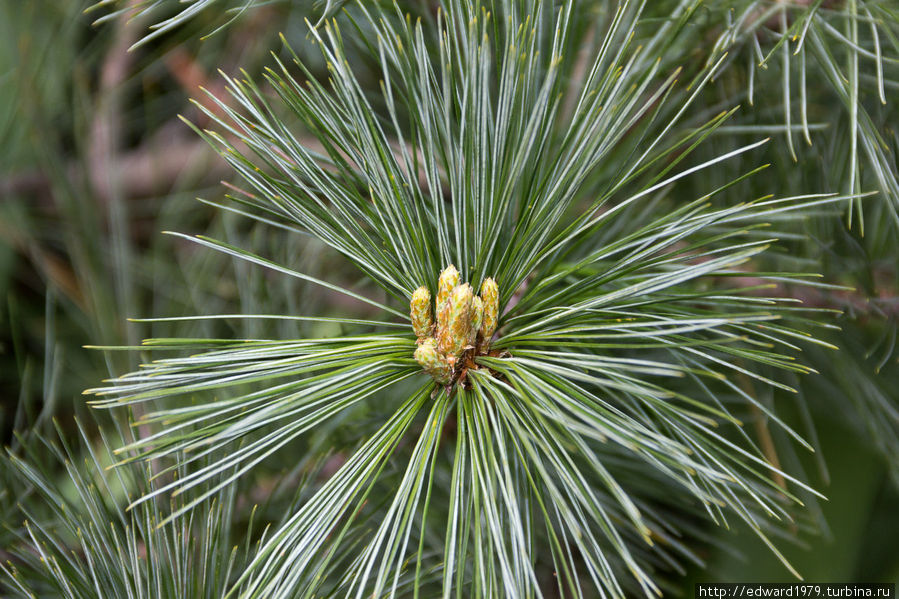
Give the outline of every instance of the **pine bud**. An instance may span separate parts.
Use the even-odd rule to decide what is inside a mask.
[[[431,315],[431,297],[428,288],[423,286],[417,289],[413,294],[410,302],[411,308],[411,318],[413,329],[415,334],[420,340],[431,335],[431,331],[433,327],[433,321]]]
[[[477,338],[483,319],[483,302],[479,296],[474,296],[472,299],[468,345],[475,346],[477,342]]]
[[[498,322],[499,300],[498,286],[494,280],[488,277],[482,284],[480,296],[483,302],[483,320],[480,328],[485,342],[489,342],[496,330]]]
[[[430,376],[435,379],[438,383],[444,384],[448,384],[452,375],[452,371],[445,359],[437,350],[437,344],[434,338],[429,337],[425,339],[414,352],[414,358]]]
[[[447,301],[448,311],[445,326],[442,332],[442,336],[438,341],[440,350],[448,357],[456,358],[461,354],[468,341],[469,335],[471,307],[473,296],[472,287],[466,283],[455,288]]]
[[[448,343],[444,340],[448,333],[447,320],[448,322],[450,311],[450,302],[446,300],[443,304],[438,306],[437,311],[437,324],[435,336],[439,347],[443,347]]]
[[[444,303],[449,297],[454,288],[459,284],[459,273],[454,265],[450,264],[440,275],[438,281],[438,291],[436,303],[436,309],[439,312]]]

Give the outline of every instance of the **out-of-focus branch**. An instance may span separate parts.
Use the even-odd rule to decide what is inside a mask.
[[[117,160],[119,167],[119,183],[123,196],[130,198],[142,198],[165,194],[181,176],[187,173],[197,173],[202,183],[214,183],[227,174],[227,166],[204,141],[166,131],[166,135],[159,135],[137,148],[120,154]],[[52,192],[51,181],[42,173],[37,171],[10,175],[0,181],[0,195],[26,195],[48,205]],[[80,164],[72,163],[67,170],[69,176],[73,181],[82,171]]]
[[[100,72],[100,82],[93,119],[91,123],[87,150],[88,177],[93,188],[102,201],[108,203],[120,187],[118,179],[121,171],[116,163],[122,128],[121,120],[122,108],[121,94],[123,85],[127,80],[135,56],[127,50],[136,41],[139,28],[137,23],[129,23],[124,15],[116,23],[116,31],[113,44],[108,51]],[[135,0],[130,3],[135,6]]]

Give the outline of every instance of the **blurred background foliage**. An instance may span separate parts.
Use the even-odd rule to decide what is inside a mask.
[[[134,323],[127,318],[213,313],[269,313],[367,316],[363,306],[160,233],[167,230],[208,234],[352,289],[359,274],[317,240],[252,221],[212,205],[227,193],[241,194],[223,161],[179,119],[179,114],[202,127],[206,117],[189,102],[204,88],[220,98],[225,86],[216,71],[259,73],[281,49],[281,32],[323,78],[325,65],[310,51],[304,20],[336,12],[342,3],[195,1],[186,5],[166,1],[94,5],[91,0],[0,0],[0,434],[13,455],[25,454],[42,475],[27,481],[4,465],[0,490],[0,562],[23,525],[19,503],[54,488],[45,505],[68,501],[73,510],[84,503],[62,460],[36,438],[61,436],[69,439],[72,461],[103,445],[91,423],[80,434],[74,420],[112,419],[108,414],[87,416],[82,390],[137,365],[135,354],[85,350],[84,345],[132,345],[149,336],[265,337],[330,336],[340,333],[339,324],[249,320]],[[822,333],[840,352],[808,346],[805,357],[820,374],[797,378],[798,395],[758,390],[759,397],[818,446],[815,454],[798,453],[757,414],[751,415],[767,457],[805,475],[829,500],[809,503],[809,528],[781,541],[784,553],[809,581],[899,581],[899,272],[899,189],[897,185],[899,20],[892,2],[793,2],[786,11],[776,2],[700,2],[681,35],[683,53],[663,57],[665,73],[681,66],[685,80],[721,48],[729,50],[719,77],[705,90],[697,123],[737,104],[742,108],[698,150],[711,158],[768,133],[773,140],[738,161],[726,162],[689,190],[689,180],[679,192],[692,199],[762,163],[772,164],[766,173],[714,200],[728,204],[774,192],[782,195],[828,191],[879,191],[839,215],[808,216],[781,249],[783,263],[800,272],[821,272],[823,281],[843,287],[789,290],[807,306],[824,309],[819,318],[839,326]],[[294,491],[301,477],[329,470],[327,459],[304,469],[302,456],[293,464],[272,463],[242,480],[208,526],[248,542],[259,534],[247,531],[247,505],[259,504],[259,521],[274,521],[299,499]],[[748,531],[707,528],[696,532],[707,568],[697,566],[671,583],[690,597],[694,580],[790,581],[790,574]],[[334,443],[337,428],[324,430],[290,450],[294,456],[313,455],[308,446]],[[678,3],[661,0],[648,6],[647,27]],[[356,71],[375,68],[360,49]],[[433,9],[425,2],[409,2],[420,13]],[[613,3],[595,2],[598,13]],[[367,84],[378,90],[374,73]]]

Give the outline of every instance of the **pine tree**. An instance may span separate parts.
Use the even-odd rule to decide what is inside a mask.
[[[69,445],[31,443],[33,456],[10,453],[4,475],[32,489],[65,526],[57,530],[28,513],[15,564],[1,566],[12,592],[70,596],[419,597],[654,596],[687,564],[700,563],[706,524],[747,526],[793,571],[777,547],[814,519],[808,505],[823,497],[793,452],[813,451],[814,429],[800,430],[780,413],[787,396],[806,413],[815,385],[840,385],[854,402],[838,406],[868,430],[899,481],[895,293],[899,196],[890,92],[898,86],[899,12],[886,1],[786,2],[447,0],[439,2],[327,2],[308,23],[306,38],[286,38],[261,75],[225,76],[228,96],[209,93],[197,103],[209,125],[192,125],[239,177],[228,198],[207,202],[289,236],[308,236],[339,256],[358,280],[305,273],[295,265],[208,235],[171,234],[267,272],[266,282],[292,277],[350,302],[343,314],[261,312],[146,318],[142,322],[186,327],[207,320],[253,319],[315,323],[330,333],[300,337],[170,336],[119,349],[149,353],[153,359],[88,391],[92,408],[128,418],[134,434],[99,420],[103,444],[82,467]],[[148,44],[222,2],[196,0],[168,15],[140,43]],[[281,471],[258,511],[238,500],[263,467]],[[60,492],[40,463],[48,453],[66,466],[78,499]],[[174,3],[159,0],[120,8],[151,16]],[[238,16],[261,2],[235,3]],[[80,425],[83,446],[96,445]]]

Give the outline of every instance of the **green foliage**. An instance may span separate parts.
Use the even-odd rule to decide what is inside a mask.
[[[18,505],[25,520],[21,547],[14,555],[16,562],[0,566],[13,592],[26,596],[57,596],[91,598],[110,595],[136,597],[221,597],[229,587],[231,570],[251,548],[246,544],[239,550],[233,542],[230,524],[235,517],[236,488],[229,489],[181,521],[178,526],[158,527],[178,502],[160,498],[142,503],[138,509],[125,511],[122,500],[151,493],[161,484],[150,463],[108,470],[114,461],[113,446],[122,442],[102,436],[102,447],[94,450],[84,428],[77,426],[84,446],[89,448],[85,458],[66,444],[35,440],[24,455],[5,455],[0,466],[18,494]],[[63,464],[69,483],[61,487],[53,469]],[[48,450],[53,459],[49,464],[41,465]]]
[[[601,2],[448,0],[437,5],[328,1],[303,38],[285,42],[261,76],[225,77],[228,96],[209,90],[191,124],[241,178],[228,199],[208,203],[257,226],[263,245],[225,225],[223,235],[173,235],[233,262],[242,311],[154,317],[140,321],[169,332],[135,347],[126,340],[103,349],[138,350],[154,359],[89,391],[93,407],[128,417],[138,431],[97,452],[79,427],[91,463],[76,467],[72,449],[54,450],[78,496],[62,495],[33,440],[6,460],[3,475],[41,499],[41,507],[6,507],[29,518],[18,534],[16,563],[2,569],[13,592],[90,596],[91,588],[138,596],[316,597],[321,596],[653,596],[701,559],[709,525],[747,528],[792,572],[778,542],[815,527],[817,491],[795,450],[813,451],[816,430],[808,421],[815,380],[852,398],[845,407],[896,471],[897,401],[889,379],[870,374],[869,346],[884,377],[895,377],[895,310],[877,304],[877,344],[853,321],[839,334],[835,317],[864,273],[847,268],[838,244],[856,243],[866,265],[897,256],[899,187],[889,139],[892,107],[882,105],[895,81],[899,18],[888,2]],[[416,360],[422,337],[409,316],[412,295],[438,297],[438,274],[452,262],[475,291],[489,277],[496,281],[500,307],[497,333],[483,351],[468,352],[452,377],[429,375]],[[282,299],[260,302],[246,283],[254,275],[267,294],[285,279],[320,291],[319,301],[285,307]],[[250,506],[240,499],[268,476],[280,481],[261,516],[271,526],[259,537],[242,525]],[[145,43],[227,3],[194,0],[157,23]],[[323,246],[350,268],[341,271],[299,256]],[[172,2],[159,0],[120,7],[146,16],[171,9]],[[320,297],[347,299],[346,310],[328,311]],[[782,416],[786,396],[801,416]],[[837,345],[851,347],[852,360],[840,361]],[[237,16],[263,2],[235,3]]]

